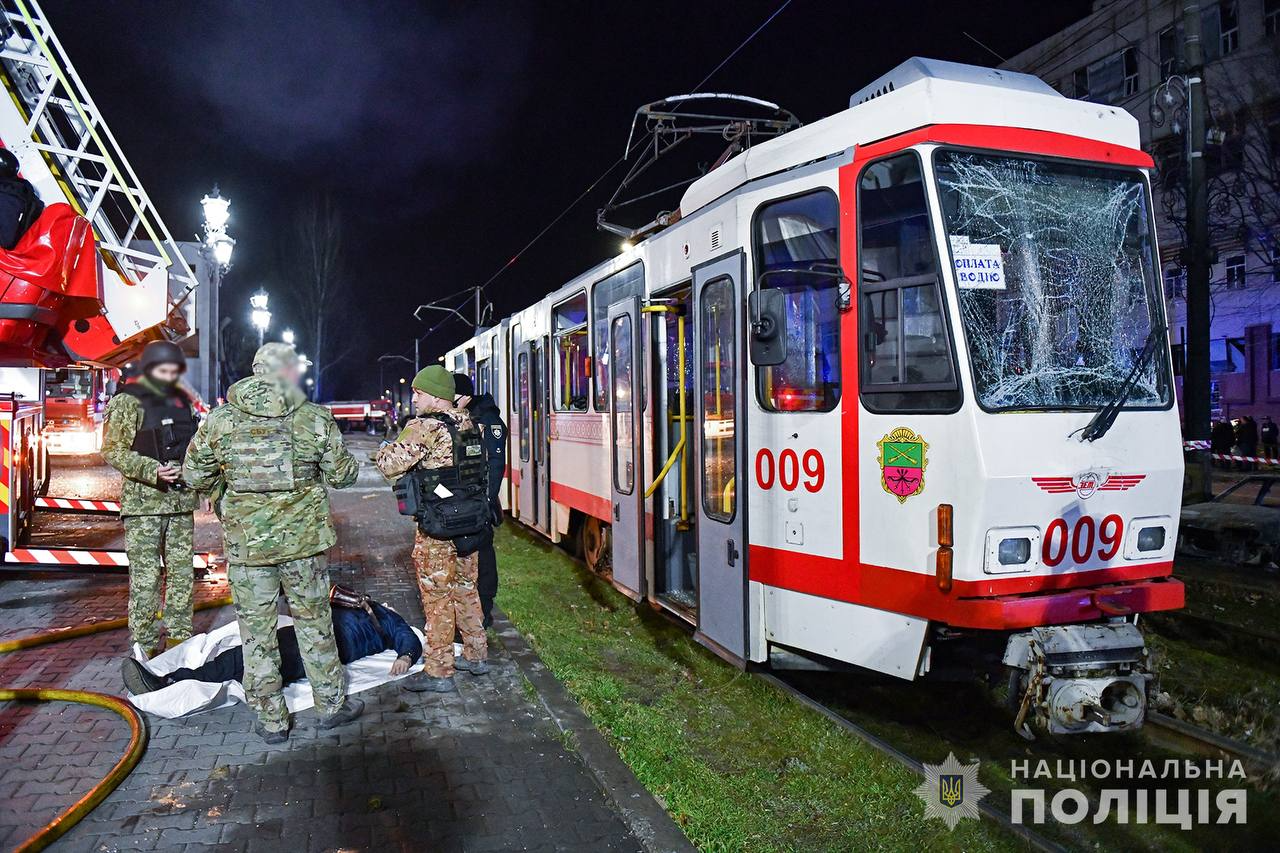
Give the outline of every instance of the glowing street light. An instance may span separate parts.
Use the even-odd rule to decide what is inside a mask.
[[[281,334],[281,338],[282,342],[291,346],[295,345],[295,332],[291,329],[284,329]]]
[[[264,341],[264,336],[270,324],[272,314],[268,309],[269,297],[265,290],[260,289],[250,296],[251,312],[250,319],[253,326],[258,330],[259,346],[261,347]]]
[[[204,218],[203,228],[205,233],[204,242],[218,265],[224,269],[230,265],[235,241],[227,232],[230,214],[229,215],[230,200],[221,196],[216,184],[211,194],[203,197],[201,202]]]

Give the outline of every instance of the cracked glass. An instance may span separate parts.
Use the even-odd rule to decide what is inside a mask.
[[[935,154],[935,173],[978,402],[986,409],[1098,409],[1112,400],[1124,384],[1161,313],[1148,194],[1139,172],[1018,157],[941,149]],[[1137,375],[1126,408],[1164,407],[1169,403],[1167,343],[1162,334],[1155,355]]]

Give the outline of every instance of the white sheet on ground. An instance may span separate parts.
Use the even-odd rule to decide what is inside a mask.
[[[192,715],[247,701],[242,685],[237,680],[218,683],[185,680],[159,690],[140,695],[129,695],[129,700],[142,711],[164,718],[174,718]],[[203,634],[196,635],[147,662],[141,649],[135,645],[133,655],[158,676],[182,668],[196,668],[210,661],[220,653],[241,644],[237,620]],[[396,655],[390,650],[345,664],[348,694],[358,693],[394,680],[389,672]],[[313,707],[314,700],[308,679],[284,687],[286,704],[292,713]],[[289,616],[279,616],[278,627],[286,627],[294,622]],[[421,671],[423,665],[419,660],[405,675]],[[413,627],[420,641],[424,639],[422,631]]]

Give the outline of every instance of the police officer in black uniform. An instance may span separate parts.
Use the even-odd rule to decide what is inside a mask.
[[[502,524],[503,514],[499,498],[501,484],[506,472],[507,427],[491,394],[476,394],[472,380],[467,374],[457,373],[454,378],[458,406],[466,409],[473,422],[481,431],[489,468],[488,487],[494,527]],[[492,610],[498,587],[496,555],[493,547],[492,528],[490,528],[478,551],[479,558],[477,589],[481,602],[485,628],[492,626]]]

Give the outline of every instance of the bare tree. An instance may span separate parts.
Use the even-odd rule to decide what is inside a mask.
[[[293,232],[292,261],[288,268],[288,278],[296,284],[292,289],[308,355],[313,362],[314,398],[322,401],[326,373],[345,357],[349,350],[334,344],[337,328],[347,294],[347,283],[343,270],[343,232],[341,216],[330,195],[318,194],[310,199],[296,214]]]

